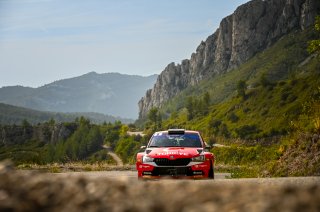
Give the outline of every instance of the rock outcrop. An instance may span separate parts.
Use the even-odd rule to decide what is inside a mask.
[[[12,125],[0,126],[0,145],[10,146],[11,145],[24,144],[30,141],[37,141],[43,143],[50,143],[54,144],[61,140],[67,139],[77,128],[77,124],[70,124],[66,126],[60,123],[53,125],[43,124],[35,126],[22,126]]]
[[[202,41],[196,50],[189,59],[184,60],[179,64],[170,63],[158,77],[153,89],[147,91],[145,96],[139,102],[139,118],[144,118],[149,110],[153,107],[159,107],[165,102],[190,85],[197,85],[202,80],[206,78],[211,77],[215,74],[222,74],[235,68],[247,61],[256,54],[264,50],[273,44],[283,36],[295,30],[303,30],[313,25],[316,14],[319,12],[320,4],[320,0],[253,0],[243,5],[238,7],[234,13],[222,20],[219,27],[214,34],[208,37],[206,41]]]

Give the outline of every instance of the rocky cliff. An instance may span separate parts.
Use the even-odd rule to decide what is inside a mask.
[[[320,0],[253,0],[237,8],[235,12],[222,20],[219,27],[214,34],[210,36],[198,46],[195,53],[192,54],[190,59],[183,60],[180,64],[170,63],[158,77],[153,89],[148,90],[145,95],[139,102],[139,118],[144,118],[151,107],[159,107],[165,102],[190,85],[196,85],[206,78],[211,77],[215,74],[222,74],[235,68],[247,61],[256,54],[267,48],[273,44],[283,36],[295,30],[303,30],[313,25],[315,16],[319,12],[320,4]]]

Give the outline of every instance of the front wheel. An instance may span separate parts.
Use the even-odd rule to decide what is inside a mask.
[[[209,177],[210,179],[214,179],[214,167],[212,163],[211,162],[209,173]]]

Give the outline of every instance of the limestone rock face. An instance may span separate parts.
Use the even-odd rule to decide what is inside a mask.
[[[295,30],[303,30],[313,25],[315,17],[319,11],[320,7],[320,0],[253,0],[243,5],[239,6],[233,14],[227,17],[222,20],[219,27],[214,34],[209,36],[206,41],[202,41],[196,50],[189,59],[184,60],[179,64],[170,63],[158,77],[153,89],[147,91],[145,96],[139,102],[139,118],[144,118],[149,110],[153,107],[158,107],[190,85],[196,85],[202,80],[216,74],[223,74],[237,67],[250,59],[256,54],[264,50],[273,44],[283,36]]]

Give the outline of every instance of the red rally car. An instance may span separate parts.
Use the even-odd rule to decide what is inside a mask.
[[[180,129],[170,129],[166,131],[155,132],[151,138],[147,146],[141,148],[145,148],[145,151],[137,154],[136,163],[136,167],[138,171],[138,179],[150,178],[155,178],[167,177],[174,178],[189,178],[193,179],[204,178],[214,178],[214,155],[206,150],[208,148],[202,138],[200,132]]]

